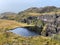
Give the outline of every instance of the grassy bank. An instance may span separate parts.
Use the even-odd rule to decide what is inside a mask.
[[[0,30],[3,29],[3,30],[7,30],[12,29],[18,27],[30,26],[34,26],[32,25],[28,25],[24,23],[20,23],[15,21],[9,20],[0,19]]]
[[[29,25],[21,23],[14,21],[8,20],[4,20],[0,19],[0,45],[60,45],[60,42],[50,38],[50,37],[37,36],[32,37],[28,37],[28,38],[17,35],[10,32],[6,32],[6,30],[12,29],[18,27],[31,26],[33,25]]]

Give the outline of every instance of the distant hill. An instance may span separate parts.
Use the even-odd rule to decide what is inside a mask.
[[[48,13],[48,15],[52,14],[56,14],[54,13],[56,12],[60,13],[60,8],[53,6],[48,6],[44,7],[39,7],[41,8],[36,7],[32,7],[18,13],[17,14],[12,12],[5,12],[0,15],[3,15],[3,17],[0,17],[0,18],[5,19],[18,20],[19,21],[23,19],[25,19],[32,16],[34,17],[42,15],[47,15]]]
[[[0,18],[5,19],[14,19],[12,18],[16,19],[15,18],[17,14],[18,13],[8,12],[3,12],[5,13],[1,13]]]
[[[16,13],[10,12],[3,12],[5,13],[1,13],[1,15],[16,15]]]
[[[60,8],[53,6],[47,6],[43,7],[39,7],[41,8],[36,7],[32,7],[20,12],[19,13],[18,11],[18,15],[27,15],[25,14],[30,15],[30,13],[34,13],[33,14],[35,13],[37,15],[38,14],[45,13],[56,12],[56,11],[60,12]],[[11,12],[3,12],[5,13],[1,13],[1,15],[16,15],[17,13]]]
[[[50,12],[54,11],[53,12],[60,10],[60,8],[53,6],[47,6],[45,7],[38,8],[36,7],[32,7],[27,9],[23,11],[18,13],[19,14],[26,12],[37,13],[41,13]]]

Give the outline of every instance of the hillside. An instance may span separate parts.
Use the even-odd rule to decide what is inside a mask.
[[[1,15],[16,15],[16,13],[10,12],[3,12],[5,13],[1,13]]]
[[[0,45],[5,45],[3,44],[8,45],[60,45],[60,8],[53,6],[48,6],[39,8],[36,7],[32,7],[18,13],[9,12],[5,12],[1,14],[0,19]],[[28,38],[20,36],[10,32],[5,32],[8,30],[16,28],[17,27],[23,27],[29,29],[30,31],[34,31],[34,32],[39,34],[39,36],[38,36],[26,37]]]
[[[0,17],[0,18],[4,19],[8,19],[20,21],[21,18],[22,20],[22,17],[25,18],[32,16],[35,17],[42,15],[54,15],[55,13],[60,14],[60,8],[59,7],[51,6],[48,6],[44,7],[36,8],[38,7],[32,7],[18,13],[18,14],[10,12],[7,12],[0,14],[5,16]]]
[[[28,37],[28,38],[17,35],[11,32],[7,32],[8,30],[18,27],[31,26],[33,25],[29,25],[21,23],[14,21],[10,20],[0,19],[0,45],[8,45],[6,44],[11,45],[38,45],[36,44],[41,45],[39,44],[43,45],[47,45],[45,44],[49,45],[53,45],[51,44],[56,45],[54,44],[59,45],[60,45],[59,41],[57,40],[58,41],[54,40],[54,36],[53,38],[41,36],[37,36],[36,38],[36,36],[32,37]]]
[[[18,13],[18,14],[27,13],[46,13],[51,12],[55,12],[60,10],[60,8],[53,6],[47,6],[45,7],[38,8],[36,7],[32,7],[27,9],[23,11]]]

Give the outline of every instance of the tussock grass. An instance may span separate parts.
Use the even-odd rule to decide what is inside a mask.
[[[56,13],[56,14],[60,14],[60,11],[56,12],[50,12],[40,13],[28,13],[28,15],[32,16],[36,16],[47,15],[54,15]]]
[[[29,26],[33,26],[32,25],[28,25],[23,23],[21,23],[14,21],[10,20],[6,20],[0,19],[0,45],[60,45],[60,42],[53,39],[49,37],[40,36],[28,37],[29,38],[25,37],[19,36],[11,32],[6,32],[5,30],[11,29],[17,27]]]
[[[0,29],[9,30],[7,29],[12,29],[17,27],[21,27],[30,26],[34,26],[32,25],[28,25],[24,23],[21,23],[11,20],[0,19]]]

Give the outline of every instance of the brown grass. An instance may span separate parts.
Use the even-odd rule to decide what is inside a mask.
[[[0,28],[5,28],[3,29],[7,28],[9,29],[12,28],[21,27],[30,26],[34,26],[32,25],[28,25],[24,23],[20,23],[15,21],[9,20],[0,19]]]
[[[27,14],[31,16],[35,16],[46,15],[54,15],[55,13],[60,14],[60,11],[56,12],[52,12],[40,13],[29,13]]]

